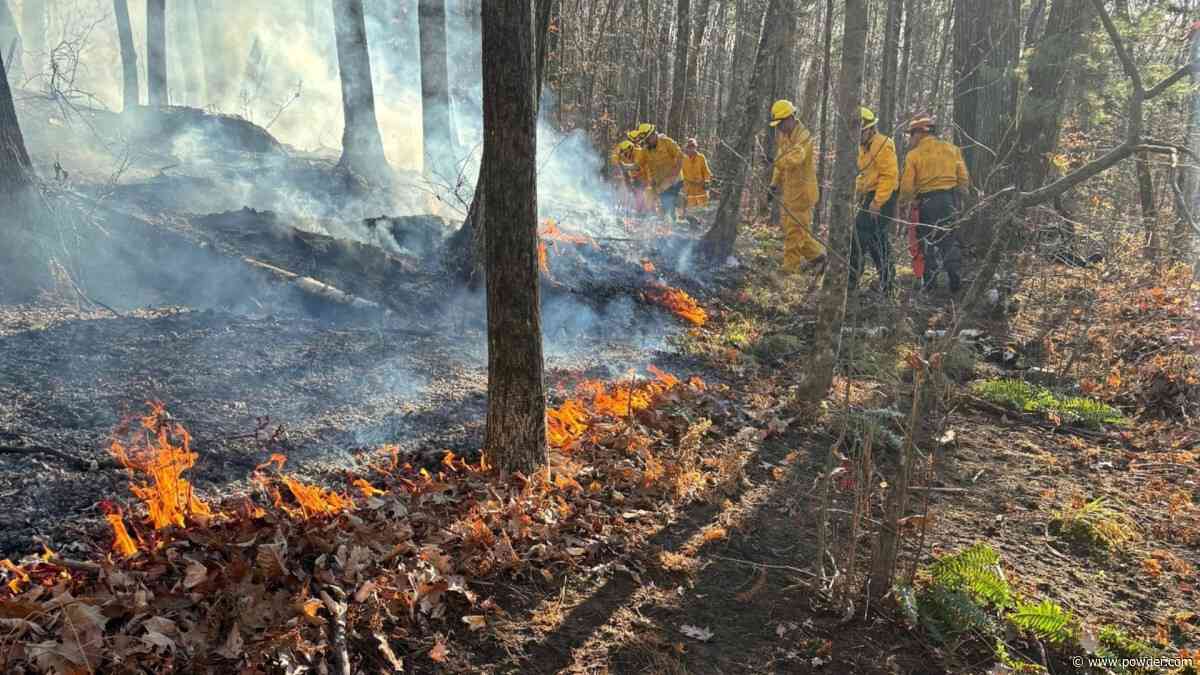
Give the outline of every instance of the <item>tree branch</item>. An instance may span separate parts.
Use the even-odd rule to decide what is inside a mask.
[[[1200,62],[1191,62],[1179,68],[1169,76],[1156,84],[1144,93],[1144,100],[1148,100],[1158,96],[1185,76],[1195,72],[1200,71]]]

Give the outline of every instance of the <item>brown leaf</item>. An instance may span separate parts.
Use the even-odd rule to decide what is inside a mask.
[[[357,603],[362,603],[376,590],[377,586],[374,581],[369,580],[361,585],[354,595],[354,601]]]
[[[376,641],[380,653],[387,661],[395,673],[403,673],[405,669],[403,659],[396,656],[390,645],[386,636],[381,633],[377,632],[372,634]]]
[[[429,651],[429,656],[433,661],[441,663],[447,659],[448,655],[448,649],[445,643],[439,638],[434,647]]]
[[[485,627],[486,625],[486,618],[482,615],[466,615],[462,617],[462,621],[467,624],[471,631],[476,631]]]
[[[190,590],[203,582],[207,576],[207,568],[201,563],[194,561],[189,561],[183,582],[183,586],[185,590]]]
[[[222,647],[217,650],[217,654],[231,660],[240,660],[243,653],[244,643],[238,624],[235,622],[231,628]]]

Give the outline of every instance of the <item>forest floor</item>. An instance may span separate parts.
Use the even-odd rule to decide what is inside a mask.
[[[940,673],[1003,672],[997,665],[1082,673],[1067,660],[1097,635],[1112,654],[1188,656],[1200,649],[1200,511],[1196,295],[1190,279],[1174,272],[1109,265],[1080,271],[1025,258],[1012,310],[960,322],[949,295],[916,296],[903,268],[899,298],[853,295],[833,395],[816,407],[796,400],[813,319],[808,278],[786,279],[778,272],[781,238],[770,226],[744,228],[734,269],[699,270],[690,261],[691,228],[633,223],[641,242],[552,240],[544,284],[553,454],[545,477],[499,477],[474,463],[485,411],[484,311],[478,293],[449,293],[433,262],[400,242],[374,243],[352,224],[292,227],[260,212],[195,213],[169,196],[184,185],[206,184],[185,169],[165,188],[152,173],[130,180],[105,210],[104,230],[153,241],[152,255],[186,263],[187,274],[152,273],[112,312],[61,292],[30,303],[0,305],[0,445],[32,449],[0,455],[0,551],[20,564],[5,568],[0,613],[11,633],[0,641],[0,668],[10,672],[136,662],[165,673],[175,668],[296,672],[335,661],[340,644],[357,672]],[[897,574],[901,587],[928,589],[936,559],[983,543],[995,550],[1011,593],[1068,609],[1079,629],[1068,646],[1016,633],[994,612],[952,637],[906,610],[901,592],[864,607],[862,587],[890,473],[909,433],[919,449]],[[122,419],[144,412],[146,400],[159,400],[189,432],[200,459],[186,475],[215,514],[162,530],[147,525],[107,447]],[[1124,420],[1087,429],[1038,409],[1012,410],[980,397],[979,383],[1010,377],[1037,380],[1117,406]],[[380,311],[333,313],[244,271],[236,259],[246,255],[326,281],[377,304]],[[906,425],[916,355],[941,350],[940,368],[929,374],[930,411],[915,431]],[[708,313],[704,326],[692,326],[652,300],[668,283],[687,290]],[[825,466],[832,466],[827,564],[816,565]],[[135,553],[111,552],[114,503],[133,526]],[[871,473],[858,477],[867,435],[876,443]],[[981,331],[969,344],[955,340],[954,327]],[[857,502],[865,507],[859,528],[849,526]],[[127,264],[147,261],[114,245]],[[637,375],[651,365],[675,375]],[[369,262],[348,271],[341,256]]]

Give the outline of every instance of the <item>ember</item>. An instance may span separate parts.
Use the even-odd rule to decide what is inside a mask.
[[[209,507],[194,495],[191,484],[181,475],[195,464],[198,455],[190,449],[191,436],[182,425],[172,422],[161,403],[151,403],[151,411],[140,419],[142,430],[128,429],[125,441],[113,438],[109,452],[130,472],[131,478],[137,474],[144,474],[148,480],[130,483],[130,490],[146,505],[151,523],[155,529],[162,529],[172,525],[183,527],[188,516],[205,519],[212,515]]]
[[[679,316],[697,326],[704,326],[708,318],[706,311],[687,293],[679,289],[658,284],[653,288],[647,291],[647,296],[651,301],[666,307]]]

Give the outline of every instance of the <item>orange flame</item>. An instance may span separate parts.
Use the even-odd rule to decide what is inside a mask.
[[[650,365],[649,370],[655,379],[650,381],[636,384],[628,383],[607,385],[597,380],[587,380],[576,386],[576,397],[567,400],[560,407],[547,409],[547,431],[549,443],[554,447],[562,449],[568,447],[584,435],[596,417],[624,418],[633,412],[650,408],[656,397],[678,385],[679,379]]]
[[[704,326],[708,318],[706,311],[687,293],[677,288],[662,286],[648,291],[647,295],[650,300],[671,310],[678,315],[696,326]]]
[[[537,249],[538,255],[538,263],[540,271],[547,276],[550,276],[550,270],[548,264],[548,250],[545,242],[539,240]]]
[[[0,568],[9,572],[13,577],[6,585],[11,593],[16,594],[20,592],[22,584],[27,584],[31,582],[31,578],[22,567],[15,564],[9,559],[0,559]]]
[[[130,490],[146,505],[151,523],[155,529],[162,529],[172,525],[183,527],[188,516],[208,517],[212,514],[208,506],[194,495],[191,484],[181,475],[195,464],[198,455],[190,449],[191,437],[183,426],[169,421],[169,416],[161,403],[151,403],[151,412],[141,418],[141,424],[146,433],[140,433],[135,430],[129,433],[128,443],[115,439],[111,442],[110,453],[133,474],[144,473],[148,480],[129,483]]]
[[[359,489],[362,494],[366,497],[371,497],[385,494],[385,492],[375,487],[365,480],[366,479],[358,478],[352,481],[352,484]]]
[[[318,515],[333,515],[352,507],[353,503],[349,498],[331,491],[312,485],[302,483],[290,477],[284,476],[281,480],[288,488],[292,495],[299,504],[301,517],[306,519]]]
[[[123,557],[128,558],[133,556],[137,553],[138,548],[126,529],[122,515],[120,511],[116,511],[105,516],[113,531],[114,538],[113,549]]]
[[[561,242],[570,243],[580,245],[589,245],[595,247],[596,243],[592,238],[586,235],[576,234],[565,231],[558,227],[557,222],[552,218],[547,218],[541,225],[538,230],[538,234],[540,238]]]

